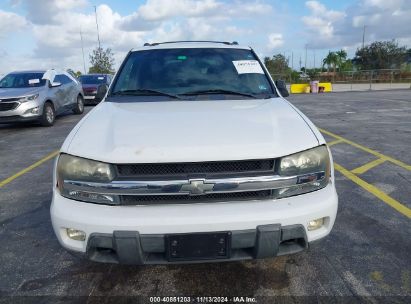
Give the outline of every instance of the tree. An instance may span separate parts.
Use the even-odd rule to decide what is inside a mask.
[[[270,74],[283,74],[291,71],[288,65],[288,61],[283,54],[277,54],[272,57],[273,58],[267,57],[264,58],[264,62]]]
[[[353,64],[351,59],[350,59],[343,61],[340,67],[340,71],[352,71],[353,69]]]
[[[322,69],[314,68],[310,68],[312,69],[307,69],[305,70],[305,74],[308,75],[308,76],[310,80],[314,80],[317,79],[321,70]]]
[[[98,73],[107,74],[114,73],[114,59],[112,51],[110,48],[105,49],[97,47],[97,48],[93,50],[92,54],[88,57],[90,57],[90,62],[91,66],[89,69],[89,73]]]
[[[337,56],[338,60],[338,67],[340,71],[342,67],[343,66],[347,59],[347,52],[345,50],[341,49],[341,50],[335,52]]]
[[[390,41],[378,41],[374,42],[369,45],[357,49],[354,60],[354,63],[364,70],[371,69],[381,69],[398,68],[402,66],[400,65],[406,61],[407,51],[406,47],[399,47],[397,42],[394,40]]]
[[[333,52],[329,51],[328,55],[324,58],[323,62],[323,66],[326,65],[327,65],[327,70],[329,71],[331,66],[333,69],[334,74],[335,72],[340,60],[339,57],[336,52]]]
[[[411,49],[408,49],[407,52],[405,62],[403,68],[402,66],[403,70],[407,71],[411,71]]]
[[[77,78],[82,74],[80,73],[82,72],[74,72],[74,70],[70,69],[65,70],[75,78]],[[79,74],[77,73],[79,73],[81,74]]]

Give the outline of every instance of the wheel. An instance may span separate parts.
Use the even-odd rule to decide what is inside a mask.
[[[53,106],[50,102],[46,102],[43,108],[43,112],[40,121],[42,125],[48,127],[53,125],[55,120],[55,111]]]
[[[77,114],[82,114],[84,111],[84,101],[82,96],[80,95],[78,95],[77,98],[77,100],[75,108],[73,110],[74,113]]]

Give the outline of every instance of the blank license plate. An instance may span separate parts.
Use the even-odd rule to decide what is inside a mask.
[[[230,257],[231,239],[231,232],[216,232],[214,233],[198,233],[182,234],[166,235],[166,240],[167,256],[169,261],[182,261],[216,259],[226,259]]]

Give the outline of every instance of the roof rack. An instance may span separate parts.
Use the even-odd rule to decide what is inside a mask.
[[[231,42],[223,41],[213,41],[204,40],[200,41],[171,41],[155,43],[144,43],[144,46],[155,46],[163,44],[180,43],[215,43],[229,45],[238,45],[238,42],[236,41]]]

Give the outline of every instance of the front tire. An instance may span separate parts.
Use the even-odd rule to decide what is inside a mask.
[[[44,105],[43,109],[43,113],[40,120],[41,125],[47,127],[53,126],[55,119],[55,112],[54,107],[50,102],[46,102]]]
[[[76,105],[74,109],[73,110],[74,113],[78,115],[83,113],[84,111],[84,100],[82,96],[80,95],[78,95],[77,98]]]

